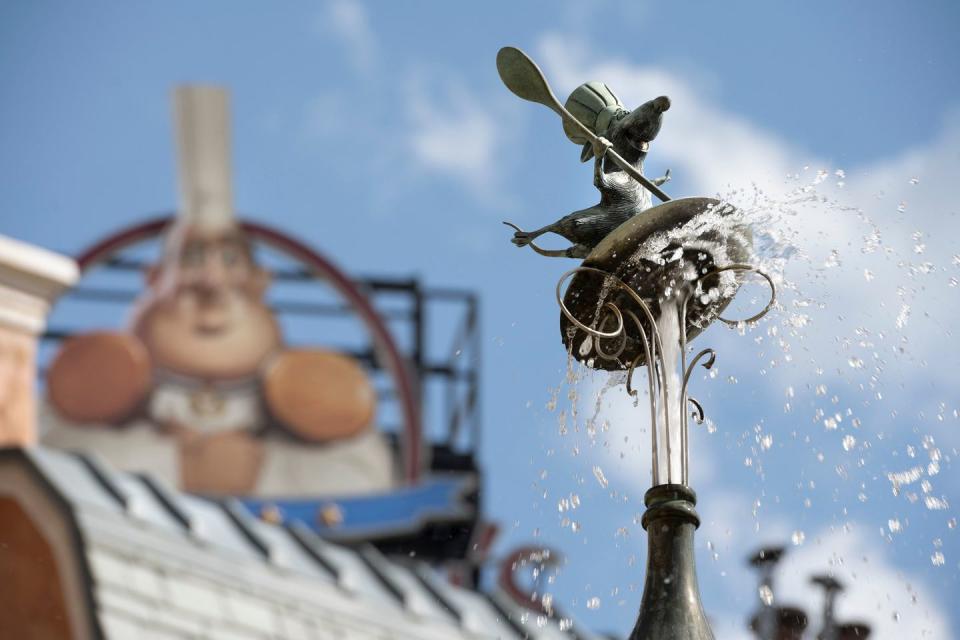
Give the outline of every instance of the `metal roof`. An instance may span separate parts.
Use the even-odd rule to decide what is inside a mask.
[[[560,629],[559,621],[530,614],[503,598],[452,586],[427,564],[410,558],[390,559],[370,545],[347,547],[323,539],[303,523],[273,524],[256,519],[234,499],[216,500],[183,494],[150,477],[115,471],[92,457],[37,447],[1,452],[0,464],[30,464],[64,503],[81,536],[83,558],[89,567],[95,614],[104,635],[109,638],[278,638],[495,638],[514,639],[597,638],[581,629]]]

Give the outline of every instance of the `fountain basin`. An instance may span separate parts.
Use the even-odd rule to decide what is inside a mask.
[[[716,199],[696,197],[672,200],[636,215],[615,229],[595,247],[582,264],[616,277],[639,294],[656,318],[662,303],[676,301],[699,285],[699,293],[689,296],[685,324],[687,340],[694,338],[719,316],[732,300],[743,278],[733,271],[714,273],[717,269],[750,261],[753,237],[748,225],[736,220],[736,209]],[[625,331],[617,338],[595,338],[578,328],[562,313],[560,326],[563,343],[577,360],[597,369],[612,371],[627,370],[639,357],[638,367],[646,362],[641,335],[626,312],[631,312],[640,320],[648,337],[652,335],[652,328],[646,315],[633,298],[604,275],[595,271],[582,271],[573,276],[562,301],[574,317],[593,329],[609,332],[617,328],[616,316],[604,307],[605,303],[616,305],[624,315]],[[614,360],[599,357],[597,344],[607,354],[620,353]]]

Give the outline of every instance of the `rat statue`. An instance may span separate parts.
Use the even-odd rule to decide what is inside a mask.
[[[387,489],[393,480],[390,448],[372,427],[377,397],[365,372],[354,359],[327,350],[285,346],[280,326],[265,297],[271,276],[257,261],[251,242],[234,217],[230,180],[226,93],[213,87],[185,87],[176,92],[182,206],[165,235],[159,262],[146,271],[147,287],[136,303],[128,330],[86,333],[67,340],[52,362],[47,378],[48,401],[54,411],[43,439],[46,445],[94,451],[120,468],[151,473],[187,491],[213,495],[307,495],[323,492],[343,494]]]
[[[645,103],[632,111],[627,111],[614,93],[602,82],[587,82],[573,91],[564,105],[565,109],[595,136],[588,140],[574,123],[564,120],[564,131],[572,142],[583,145],[581,162],[594,158],[594,184],[602,196],[598,204],[569,214],[551,224],[534,231],[524,231],[510,223],[505,223],[517,230],[511,241],[519,247],[529,246],[542,255],[553,257],[585,258],[600,241],[625,221],[651,206],[650,191],[608,159],[608,151],[612,148],[637,172],[641,172],[650,144],[660,132],[663,113],[671,107],[669,97],[661,96]],[[562,250],[544,250],[531,242],[544,233],[557,233],[574,244]],[[650,181],[658,187],[670,179],[669,169],[664,176]]]

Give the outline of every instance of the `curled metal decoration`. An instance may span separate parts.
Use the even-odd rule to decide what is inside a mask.
[[[689,403],[694,405],[695,411],[689,415],[695,417],[697,424],[701,424],[705,421],[705,416],[703,408],[701,404],[696,399],[692,397],[688,397],[687,400]]]
[[[612,353],[607,353],[603,350],[599,339],[595,341],[594,348],[597,354],[603,359],[612,361],[617,360],[626,348],[628,341],[625,330],[621,332],[622,341],[618,349]],[[601,323],[600,328],[602,331],[605,326],[608,319],[612,317],[617,317],[614,315],[607,315]],[[645,332],[644,334],[644,339],[646,339]],[[628,391],[629,389],[629,380],[628,382]]]
[[[746,324],[754,322],[764,317],[772,308],[776,303],[776,288],[775,284],[770,276],[758,268],[747,264],[735,264],[715,269],[693,281],[698,281],[708,276],[727,271],[748,272],[756,273],[765,279],[769,286],[771,291],[771,297],[764,309],[758,313],[748,318],[740,320],[731,320],[720,317],[716,318],[730,326],[737,326],[741,324]]]
[[[687,391],[689,380],[694,369],[704,356],[709,356],[708,360],[701,365],[709,370],[716,361],[716,352],[710,348],[704,349],[695,356],[688,367],[686,364],[685,352],[686,348],[685,335],[682,340],[684,357],[682,358],[683,376],[681,389],[682,431],[682,437],[681,442],[685,457],[683,469],[683,484],[688,484],[689,480],[688,474],[689,466],[689,432],[688,415],[683,409],[689,401],[698,409],[697,423],[701,425],[705,418],[703,409],[699,402],[692,398],[688,397]],[[681,335],[686,334],[681,329]],[[681,318],[681,323],[685,321]]]
[[[716,352],[712,349],[705,349],[696,355],[688,368],[686,361],[687,345],[686,330],[687,304],[693,293],[691,292],[682,301],[680,317],[681,355],[681,367],[684,375],[681,390],[681,407],[685,406],[689,400],[697,409],[695,416],[698,424],[702,424],[706,416],[701,404],[687,395],[689,379],[696,365],[702,357],[709,354],[709,360],[703,364],[704,368],[711,369],[716,359]],[[730,320],[719,316],[715,318],[730,326],[736,326],[757,321],[766,315],[776,303],[776,287],[771,277],[761,270],[751,265],[738,263],[714,269],[694,279],[691,283],[693,285],[708,277],[727,271],[756,273],[765,279],[769,286],[771,294],[767,305],[758,313],[744,320]],[[689,419],[687,413],[683,411],[681,444],[684,455],[683,472],[683,483],[688,484],[689,462]]]
[[[614,304],[607,302],[602,306],[612,311],[618,321],[617,329],[611,332],[603,332],[589,327],[574,317],[563,302],[561,291],[563,284],[571,275],[583,271],[595,272],[614,281],[623,287],[632,291],[627,285],[614,276],[600,269],[580,266],[563,274],[557,284],[556,291],[556,298],[563,314],[578,328],[590,335],[597,338],[614,338],[619,336],[624,330],[623,316],[619,308]]]
[[[562,312],[572,324],[596,338],[615,338],[624,332],[625,328],[622,311],[615,305],[608,302],[602,305],[613,312],[618,322],[617,330],[612,332],[598,331],[584,324],[571,313],[564,303],[561,291],[564,283],[573,274],[581,272],[590,272],[599,274],[604,277],[604,283],[611,282],[624,291],[639,305],[650,324],[654,340],[648,340],[639,318],[628,310],[627,312],[640,330],[647,360],[652,422],[653,443],[652,458],[652,472],[654,485],[659,484],[659,471],[657,461],[656,412],[656,400],[653,379],[656,379],[662,394],[668,462],[670,455],[670,447],[669,398],[667,386],[663,379],[655,375],[658,370],[663,376],[663,368],[656,368],[655,363],[657,358],[662,359],[663,348],[661,338],[657,329],[655,319],[647,304],[635,290],[617,277],[603,270],[592,267],[582,266],[570,270],[561,276],[556,287],[556,298]],[[628,380],[632,377],[632,372],[637,364],[636,358],[631,365]],[[669,463],[667,469],[668,483],[673,483]]]
[[[627,314],[635,323],[641,335],[646,358],[648,389],[650,399],[649,403],[651,415],[652,455],[652,477],[654,486],[659,483],[659,469],[657,463],[658,439],[656,427],[656,403],[655,382],[662,383],[661,379],[657,376],[658,372],[654,359],[651,354],[650,344],[645,331],[639,319],[632,311],[627,310]],[[633,373],[638,363],[639,355],[631,363],[628,373],[626,384],[628,394],[637,398],[637,392],[631,389],[631,381]],[[656,327],[652,325],[654,332]]]
[[[659,399],[662,404],[667,462],[667,483],[672,485],[669,395],[666,380],[663,344],[656,320],[648,305],[636,290],[611,273],[594,267],[581,266],[564,273],[556,285],[556,298],[563,314],[573,325],[595,339],[593,347],[598,356],[606,360],[619,360],[628,343],[624,314],[632,320],[640,335],[643,352],[629,364],[626,382],[627,392],[632,397],[638,397],[638,392],[632,386],[633,373],[642,357],[646,358],[647,375],[651,421],[652,447],[652,474],[654,486],[659,485],[657,410]],[[601,308],[610,312],[618,327],[612,331],[603,331],[611,315],[606,315],[600,325],[601,329],[595,329],[585,324],[575,317],[563,301],[562,288],[567,279],[578,272],[592,272],[604,277],[604,287],[611,283],[629,295],[640,308],[650,325],[652,335],[648,336],[639,317],[628,309],[624,311],[611,302],[604,302]],[[682,381],[679,400],[681,408],[680,440],[681,454],[680,482],[686,486],[689,482],[689,417],[693,416],[699,425],[705,421],[704,407],[695,399],[688,396],[687,390],[693,370],[699,364],[709,370],[716,361],[716,352],[709,348],[702,350],[687,365],[687,307],[695,289],[680,301],[679,326]],[[743,320],[731,320],[719,316],[714,317],[730,326],[739,326],[757,321],[766,315],[776,303],[776,287],[771,277],[756,267],[746,264],[734,264],[717,268],[690,281],[694,285],[705,278],[727,271],[756,273],[765,279],[771,290],[770,300],[761,312]],[[603,351],[600,339],[612,339],[623,336],[619,348],[612,352]],[[695,411],[689,414],[683,409],[688,403],[694,406]],[[539,252],[544,250],[534,247]]]

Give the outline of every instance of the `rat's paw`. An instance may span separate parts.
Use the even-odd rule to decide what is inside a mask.
[[[511,239],[512,243],[519,247],[523,247],[528,245],[533,239],[528,233],[517,231]]]
[[[602,159],[613,145],[609,140],[601,136],[596,139],[593,143],[593,148],[594,154],[597,159]]]
[[[659,186],[671,180],[671,172],[668,168],[665,173],[662,177],[658,178],[653,181],[655,185]]]

